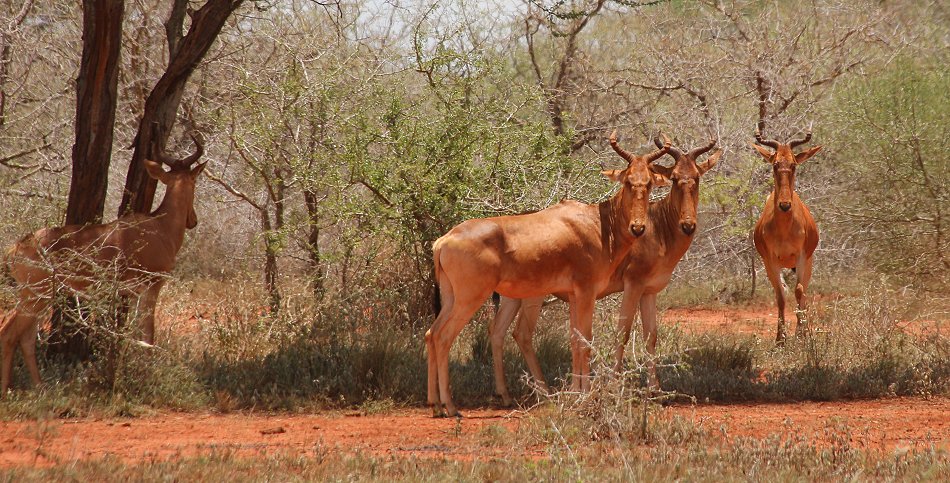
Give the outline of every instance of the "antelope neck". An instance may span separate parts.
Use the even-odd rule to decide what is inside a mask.
[[[182,196],[176,196],[178,189],[167,187],[164,197],[158,208],[149,215],[154,218],[156,223],[162,227],[162,233],[173,238],[179,248],[183,242],[188,212],[191,208],[182,198]]]

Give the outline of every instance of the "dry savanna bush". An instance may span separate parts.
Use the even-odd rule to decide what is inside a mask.
[[[840,1],[809,4],[778,2],[545,2],[490,8],[478,2],[443,2],[415,10],[367,2],[342,2],[335,11],[309,2],[263,3],[230,22],[186,90],[179,125],[205,133],[209,166],[196,191],[200,225],[190,233],[161,303],[159,349],[146,352],[123,333],[112,385],[69,411],[155,407],[283,408],[360,405],[370,401],[420,402],[424,386],[423,333],[434,317],[431,242],[463,219],[538,210],[567,197],[597,203],[613,189],[597,172],[618,162],[603,138],[616,127],[629,150],[643,152],[659,130],[687,148],[716,136],[726,153],[701,186],[700,231],[660,300],[665,306],[767,300],[768,288],[748,235],[772,186],[768,169],[748,146],[757,123],[775,139],[799,134],[810,122],[825,151],[800,168],[797,189],[818,220],[823,240],[817,254],[814,289],[842,297],[832,305],[815,304],[816,336],[775,352],[769,341],[729,334],[692,335],[661,327],[664,388],[702,400],[786,400],[947,393],[946,338],[910,336],[898,328],[906,318],[946,318],[946,220],[948,165],[945,161],[947,100],[946,13],[939,3]],[[10,57],[0,83],[7,100],[0,130],[0,232],[8,243],[32,229],[57,223],[66,205],[76,39],[81,21],[76,8],[39,4],[8,38]],[[144,90],[159,75],[160,19],[143,1],[130,8],[108,211],[113,212]],[[487,304],[454,347],[452,371],[462,404],[486,404],[493,396],[485,325],[493,312]],[[641,427],[640,366],[644,354],[637,352],[616,390],[604,383],[591,404],[574,412],[582,419],[607,418],[596,437],[607,438]],[[90,388],[95,372],[49,363],[42,369],[49,386],[37,393],[19,393],[1,406],[16,415],[63,410]],[[546,309],[537,341],[542,366],[557,388],[567,372],[566,309],[557,303]],[[616,303],[607,302],[595,344],[608,353]],[[508,344],[506,372],[513,381],[525,372],[515,347]],[[179,128],[168,143],[171,152],[188,150],[188,136]],[[538,400],[527,383],[514,391],[525,405]],[[26,375],[18,368],[16,386],[23,387]]]

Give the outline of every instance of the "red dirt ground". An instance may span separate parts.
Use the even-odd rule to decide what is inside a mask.
[[[467,410],[465,419],[432,419],[426,409],[410,409],[379,415],[363,415],[331,412],[308,415],[185,414],[171,413],[136,419],[27,421],[0,422],[0,468],[27,465],[50,465],[113,455],[129,462],[174,458],[223,450],[251,455],[263,452],[305,456],[358,452],[381,455],[481,459],[515,457],[544,457],[543,448],[510,448],[492,443],[494,433],[517,430],[524,413],[493,409]],[[824,444],[844,434],[839,428],[848,425],[851,447],[874,449],[923,449],[931,445],[950,450],[950,399],[895,398],[882,400],[816,403],[678,406],[665,409],[662,417],[681,416],[714,431],[724,430],[725,437],[801,436]]]
[[[370,416],[336,411],[305,415],[163,413],[138,419],[19,421],[0,421],[0,468],[57,464],[112,455],[130,462],[153,459],[159,460],[202,454],[217,450],[249,455],[281,453],[301,456],[359,452],[380,455],[476,459],[518,457],[544,457],[543,448],[514,448],[498,445],[495,434],[517,430],[525,413],[494,409],[467,410],[463,420],[431,418],[426,409],[411,409]],[[661,417],[680,416],[727,437],[803,437],[823,444],[847,436],[852,447],[876,449],[923,448],[932,445],[950,451],[950,398],[900,398],[863,401],[677,406],[664,409]],[[775,329],[775,309],[764,306],[674,309],[664,311],[663,324],[677,324],[685,331],[745,333],[771,339]],[[903,329],[916,332],[916,323]],[[845,424],[851,435],[841,432]]]
[[[685,332],[698,333],[712,332],[753,335],[769,340],[774,338],[777,325],[777,311],[774,305],[733,306],[707,307],[673,308],[663,311],[661,324],[678,327]],[[945,337],[950,335],[950,320],[914,320],[897,322],[897,327],[909,334],[920,336],[938,336]],[[787,322],[786,329],[792,334],[795,329],[794,302],[789,302],[786,309]],[[820,315],[829,309],[817,300],[811,307]]]

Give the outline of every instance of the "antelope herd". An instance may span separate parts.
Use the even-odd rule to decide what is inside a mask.
[[[505,381],[503,366],[503,336],[518,314],[513,336],[526,361],[530,373],[544,392],[547,388],[532,342],[544,297],[551,294],[569,303],[572,364],[571,390],[589,390],[593,300],[623,291],[618,324],[620,335],[615,351],[617,371],[622,369],[624,350],[639,309],[648,358],[647,366],[650,389],[660,389],[654,359],[657,339],[656,296],[669,283],[673,271],[690,246],[697,224],[700,178],[716,165],[723,152],[719,149],[702,162],[698,159],[717,144],[717,140],[685,152],[673,146],[667,137],[653,139],[659,150],[639,159],[618,146],[615,133],[609,137],[612,148],[629,163],[624,171],[603,173],[622,185],[613,198],[596,206],[600,216],[593,217],[595,206],[566,201],[540,212],[523,215],[470,220],[455,227],[433,244],[436,281],[443,305],[425,338],[428,350],[428,401],[435,415],[458,415],[448,385],[448,353],[459,332],[493,291],[502,296],[489,330],[496,390],[506,406],[513,403]],[[763,139],[757,130],[755,149],[773,165],[775,185],[753,235],[776,293],[779,315],[777,342],[784,340],[784,286],[780,284],[780,268],[794,268],[799,276],[795,291],[801,315],[818,237],[816,224],[794,189],[794,168],[819,151],[819,146],[794,155],[791,149],[810,140],[810,128],[804,139],[783,143]],[[659,201],[649,204],[645,197],[653,186],[672,185],[669,195]],[[665,153],[675,160],[670,168],[653,163]],[[631,175],[644,180],[639,184],[631,183]],[[633,204],[621,204],[633,195]]]
[[[658,149],[641,156],[630,153],[619,146],[615,132],[608,138],[612,149],[627,163],[624,169],[602,171],[603,175],[620,185],[617,193],[597,205],[566,200],[535,213],[468,220],[456,226],[433,243],[434,269],[441,309],[425,336],[428,370],[427,398],[435,416],[458,415],[449,384],[449,352],[456,337],[493,292],[502,296],[489,330],[496,388],[506,406],[513,402],[505,382],[502,359],[504,334],[518,315],[513,335],[535,380],[547,390],[532,340],[543,298],[551,294],[569,303],[572,391],[589,391],[592,329],[595,301],[612,293],[623,292],[618,322],[619,336],[615,350],[617,370],[622,369],[625,347],[639,311],[647,351],[649,388],[660,388],[653,358],[657,340],[657,294],[666,287],[678,262],[688,250],[697,231],[700,178],[716,165],[723,152],[720,148],[700,162],[700,158],[717,146],[717,138],[691,150],[676,148],[665,134],[652,140]],[[57,295],[85,296],[108,271],[121,284],[120,295],[137,303],[143,343],[153,345],[155,303],[183,243],[185,230],[195,226],[194,185],[205,164],[194,165],[204,150],[196,138],[197,151],[186,159],[176,160],[159,153],[160,162],[146,161],[148,174],[167,186],[161,206],[149,215],[129,214],[107,224],[45,228],[23,237],[8,250],[3,264],[17,290],[17,304],[0,318],[0,348],[2,355],[0,398],[9,388],[14,350],[20,346],[33,384],[41,383],[35,353],[38,327],[49,318]],[[756,129],[754,148],[773,168],[774,186],[752,235],[774,290],[778,309],[777,344],[785,340],[785,289],[780,269],[791,268],[797,275],[798,331],[804,330],[805,293],[809,283],[818,236],[816,223],[794,188],[796,167],[821,150],[821,145],[794,154],[793,149],[811,139],[810,127],[804,138],[785,143],[764,139]],[[672,185],[669,194],[660,201],[649,202],[652,188]],[[670,168],[656,162],[667,154],[674,160]]]

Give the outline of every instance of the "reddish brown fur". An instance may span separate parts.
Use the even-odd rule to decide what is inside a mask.
[[[650,163],[664,154],[669,145],[645,157],[633,156],[620,149],[612,135],[612,146],[629,161],[626,169],[603,172],[607,176],[621,184],[620,192],[596,206],[567,200],[537,213],[469,220],[458,225],[433,244],[435,270],[443,305],[440,313],[425,337],[428,350],[428,400],[436,415],[441,415],[443,403],[449,416],[458,414],[450,395],[448,369],[449,350],[457,335],[493,290],[507,297],[521,298],[553,293],[563,293],[571,305],[571,334],[573,386],[578,389],[589,388],[589,345],[595,297],[609,284],[611,275],[627,254],[636,237],[643,234],[646,227],[649,192],[657,175],[651,169]]]
[[[193,203],[196,178],[204,168],[204,164],[191,168],[195,155],[184,161],[170,162],[172,170],[165,172],[157,162],[145,161],[149,174],[167,185],[165,196],[160,206],[151,214],[129,214],[107,224],[78,226],[74,225],[41,229],[22,238],[8,250],[4,261],[18,288],[18,305],[6,314],[0,326],[0,349],[2,353],[2,366],[0,370],[0,398],[5,394],[9,386],[14,350],[19,343],[34,384],[41,383],[35,356],[37,327],[50,317],[52,300],[56,292],[64,288],[72,292],[84,293],[102,277],[102,271],[114,271],[122,285],[122,295],[137,297],[144,342],[151,345],[154,340],[154,310],[158,295],[167,276],[174,267],[176,256],[183,243],[185,230],[197,224]],[[202,151],[199,143],[198,157]]]
[[[785,304],[784,283],[781,279],[781,268],[795,268],[798,280],[794,290],[799,310],[796,314],[800,331],[804,328],[802,314],[806,308],[805,294],[812,274],[813,256],[819,240],[817,225],[808,209],[795,191],[795,171],[799,165],[821,150],[822,146],[816,146],[794,155],[792,148],[809,140],[811,136],[810,131],[804,139],[783,144],[775,141],[764,140],[757,134],[757,142],[773,148],[774,152],[757,144],[752,145],[773,169],[774,187],[766,202],[763,212],[753,231],[754,244],[764,263],[768,278],[774,290],[778,312],[778,321],[776,341],[781,344],[785,338]]]
[[[638,309],[641,313],[648,353],[655,354],[656,334],[656,296],[667,284],[675,267],[690,246],[696,226],[700,177],[717,163],[722,151],[717,151],[701,164],[696,162],[696,158],[713,147],[714,142],[686,153],[674,148],[669,148],[669,154],[676,160],[672,168],[654,167],[673,183],[670,194],[664,199],[649,206],[647,231],[632,247],[629,253],[611,277],[609,285],[598,293],[597,299],[624,290],[619,323],[622,338],[617,347],[617,366],[622,364],[624,349]],[[532,345],[532,336],[537,324],[542,297],[520,300],[504,297],[490,329],[496,384],[496,388],[506,405],[512,402],[505,383],[502,360],[504,335],[520,308],[521,313],[513,335],[525,358],[532,376],[545,388],[544,378]],[[659,386],[652,361],[650,368],[651,385]]]

